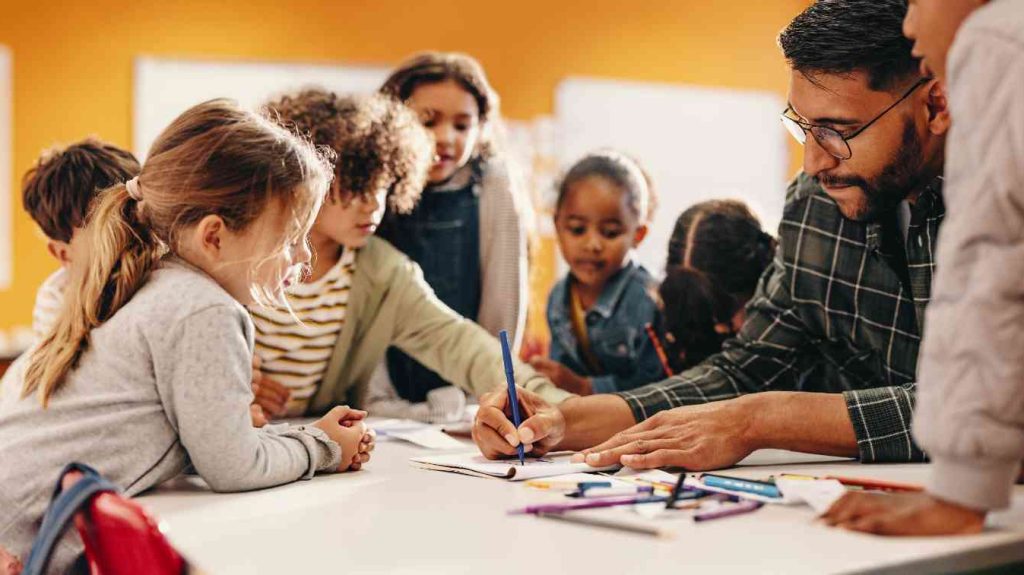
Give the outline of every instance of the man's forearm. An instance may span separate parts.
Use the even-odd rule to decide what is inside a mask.
[[[564,439],[558,444],[558,449],[578,451],[600,444],[616,433],[636,424],[632,411],[626,401],[617,395],[600,394],[583,397],[575,397],[562,402],[558,407],[564,416],[566,428]]]
[[[736,401],[746,402],[751,422],[747,432],[751,443],[755,448],[771,448],[830,455],[853,457],[858,457],[857,439],[843,394],[833,393],[781,392],[765,392],[740,397]]]

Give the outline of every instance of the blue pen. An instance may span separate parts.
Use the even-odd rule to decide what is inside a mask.
[[[765,482],[711,474],[701,474],[700,479],[706,486],[727,489],[733,491],[746,492],[774,498],[780,498],[781,494],[778,488],[773,484]]]
[[[502,330],[499,334],[502,350],[502,354],[506,379],[508,387],[508,394],[512,412],[513,422],[517,430],[521,424],[521,417],[520,415],[511,352],[507,331]],[[521,465],[525,465],[525,452],[521,441],[517,446],[517,452]]]

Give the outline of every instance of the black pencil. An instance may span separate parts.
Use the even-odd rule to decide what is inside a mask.
[[[666,509],[672,509],[680,494],[683,488],[686,475],[685,471],[681,472],[677,482],[674,487],[671,494],[666,503]]]

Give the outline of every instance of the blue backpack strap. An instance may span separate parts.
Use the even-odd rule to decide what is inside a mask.
[[[120,493],[120,489],[89,466],[81,463],[70,463],[61,471],[50,504],[44,517],[38,534],[34,542],[21,575],[44,575],[54,549],[76,512],[97,493],[106,492]],[[62,490],[62,481],[65,475],[72,471],[79,471],[83,473],[83,477],[67,490]]]

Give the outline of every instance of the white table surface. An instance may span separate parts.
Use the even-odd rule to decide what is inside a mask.
[[[521,484],[418,469],[409,465],[408,458],[429,451],[397,442],[380,442],[372,460],[362,471],[322,476],[271,489],[235,494],[213,494],[198,477],[186,477],[171,482],[137,499],[159,517],[172,543],[191,561],[211,574],[298,573],[472,573],[476,575],[564,573],[745,573],[952,572],[1024,561],[1024,487],[1017,487],[1013,509],[991,516],[986,532],[977,536],[930,538],[884,538],[828,528],[816,521],[810,507],[766,506],[755,513],[703,523],[692,523],[687,513],[662,523],[676,533],[669,540],[523,516],[506,516],[506,510],[531,504],[566,500],[561,494],[539,491]],[[781,472],[821,475],[830,474],[924,483],[930,466],[919,464],[866,465],[846,461],[741,467],[729,473],[759,478]],[[604,510],[609,513],[629,513],[623,510]]]

